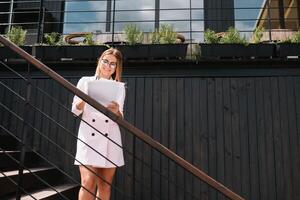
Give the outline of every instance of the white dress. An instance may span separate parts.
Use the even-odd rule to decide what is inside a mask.
[[[79,140],[77,140],[77,145],[76,158],[74,164],[77,165],[82,165],[82,164],[91,166],[96,167],[104,168],[119,167],[124,165],[124,160],[123,151],[121,147],[122,143],[120,131],[118,124],[113,121],[100,112],[96,110],[92,111],[88,110],[81,111],[76,108],[76,104],[81,100],[78,96],[74,96],[72,107],[72,112],[77,115],[80,115],[82,112],[82,119],[88,123],[101,132],[100,133],[91,127],[83,121],[81,121],[79,126],[78,137],[83,141],[89,145],[88,146]],[[96,79],[96,75],[91,77],[83,77],[78,81],[77,87],[85,93],[87,94],[87,83]],[[125,96],[125,87],[120,87],[120,94],[117,102],[119,105],[119,111],[123,114],[123,108]],[[108,140],[109,137],[112,141]],[[103,133],[104,135],[100,134]],[[111,142],[114,141],[115,143]]]

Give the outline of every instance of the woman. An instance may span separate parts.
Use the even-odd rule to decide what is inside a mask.
[[[90,192],[97,191],[96,196],[102,200],[106,200],[110,199],[111,189],[110,185],[112,183],[116,168],[124,165],[124,160],[122,148],[120,147],[122,144],[119,126],[103,114],[93,109],[87,109],[86,103],[75,95],[72,106],[72,112],[77,115],[82,114],[82,119],[97,129],[97,131],[81,120],[78,135],[79,138],[93,148],[99,152],[99,154],[78,139],[77,144],[77,148],[75,165],[79,165],[82,187],[79,192],[79,200],[85,200],[96,199]],[[82,77],[78,82],[77,87],[84,92],[87,93],[87,86],[90,81],[101,79],[115,81],[121,81],[122,63],[122,56],[121,52],[113,48],[107,50],[100,56],[96,70],[95,76],[89,77]],[[107,108],[119,116],[123,116],[123,105],[125,97],[125,89],[124,84],[119,84],[123,86],[119,88],[119,92],[118,99],[109,103]],[[95,176],[96,173],[99,177]],[[111,142],[108,138],[112,140]],[[86,167],[82,165],[83,163]]]

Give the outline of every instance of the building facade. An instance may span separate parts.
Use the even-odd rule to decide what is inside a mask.
[[[52,32],[59,32],[64,34],[68,34],[76,32],[90,32],[107,34],[116,33],[121,33],[127,24],[134,24],[144,32],[151,32],[158,28],[162,24],[169,24],[173,26],[176,31],[184,35],[187,41],[196,42],[203,42],[203,32],[208,28],[220,33],[231,27],[235,27],[249,39],[255,27],[260,26],[268,30],[279,29],[288,29],[294,31],[298,30],[299,26],[299,0],[254,0],[250,1],[242,0],[173,0],[172,2],[165,0],[147,0],[139,1],[129,0],[125,1],[123,0],[75,1],[52,1],[42,0],[31,3],[21,0],[1,0],[0,17],[0,33],[3,34],[13,25],[19,25],[28,30],[29,34],[33,35],[31,40],[38,42],[42,39],[43,33]]]

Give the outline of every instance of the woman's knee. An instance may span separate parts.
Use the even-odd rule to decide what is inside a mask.
[[[81,179],[81,185],[86,188],[89,189],[94,189],[96,185],[96,181],[94,176],[92,175],[85,175],[87,176],[83,176]]]

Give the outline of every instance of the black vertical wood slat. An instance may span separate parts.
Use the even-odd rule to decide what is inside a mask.
[[[59,134],[60,128],[56,124],[51,121],[50,123],[50,127],[51,131],[50,133],[53,139],[53,141],[57,141],[57,144],[63,148],[65,149],[64,147],[64,143],[63,141],[58,139],[59,138]],[[60,124],[64,124],[64,119],[59,119],[59,111],[60,111],[57,103],[51,100],[50,99],[51,110],[50,114],[51,118]],[[62,87],[60,90],[60,86],[56,82],[52,81],[51,95],[51,96],[59,102],[60,102],[59,95],[58,97],[59,93],[58,91],[63,89]],[[51,151],[53,157],[57,163],[63,163],[64,159],[64,156],[60,156],[63,154],[60,154],[61,150],[56,147]]]
[[[147,78],[146,80],[145,78],[144,93],[145,97],[144,98],[144,131],[149,134],[150,134],[151,137],[152,131],[152,122],[153,116],[152,118],[153,108],[152,100],[153,92],[153,83],[152,78]],[[151,158],[151,149],[148,145],[144,145],[143,152],[143,160],[148,166],[143,168],[143,183],[150,189],[143,192],[143,199],[147,200],[148,199],[152,199],[151,183],[152,183],[151,169],[152,165]]]
[[[242,79],[242,78],[238,80],[239,99],[238,97],[239,106],[239,110],[240,116],[239,114],[240,132],[240,140],[241,162],[241,193],[245,199],[250,199],[250,169],[249,164],[250,166],[249,159],[249,136],[248,121],[248,117],[247,115],[249,111],[248,110],[248,103],[247,98],[248,88],[247,79]]]
[[[5,91],[5,87],[1,85],[0,86],[0,103],[4,104],[3,103],[4,95]],[[4,118],[4,112],[5,112],[3,107],[1,105],[0,107],[0,124],[2,125]],[[1,128],[0,129],[0,136],[5,135],[6,135],[5,131]],[[0,80],[2,84],[6,84],[5,83],[4,79],[1,78]]]
[[[169,83],[169,105],[170,109],[169,111],[170,115],[169,120],[169,147],[172,151],[176,152],[177,146],[176,135],[177,129],[176,125],[177,123],[176,119],[177,113],[177,109],[176,104],[177,106],[176,89],[176,78],[170,78]],[[170,159],[169,164],[169,184],[168,182],[169,188],[168,195],[170,199],[176,199],[177,195],[177,191],[175,186],[176,182],[176,175],[175,177],[176,171],[176,164],[172,161]]]
[[[8,95],[9,99],[8,106],[10,110],[11,111],[15,113],[22,118],[24,118],[23,112],[18,113],[17,109],[16,111],[16,106],[18,101],[18,97],[15,96],[13,92],[9,91]],[[19,119],[15,119],[16,117],[12,114],[8,114],[10,115],[9,118],[8,127],[9,125],[11,133],[16,131],[16,127],[14,122],[12,121],[16,120],[20,120]],[[10,82],[9,87],[12,90],[16,92],[17,82],[16,84],[16,79],[12,79]],[[18,136],[19,135],[21,139],[21,132],[17,132]],[[29,142],[28,139],[27,142]]]
[[[215,99],[215,79],[211,78],[207,80],[207,100],[208,104],[207,109],[208,109],[207,113],[208,123],[208,157],[209,167],[208,171],[210,176],[216,178],[217,173],[217,169],[216,162],[217,164],[216,149],[216,112],[215,108],[216,104]],[[216,190],[211,187],[209,189],[209,199],[216,199],[217,195]]]
[[[293,78],[286,77],[286,82],[287,104],[288,117],[289,135],[289,153],[291,160],[291,173],[292,177],[293,195],[293,199],[298,199],[300,198],[298,190],[300,181],[300,172],[299,168],[300,164],[300,160],[299,147],[297,141],[297,131],[296,104],[294,90],[295,84],[294,86]]]
[[[233,188],[233,162],[232,141],[232,132],[231,111],[232,113],[230,94],[230,79],[224,79],[223,82],[223,92],[224,112],[224,132],[225,160],[225,185],[230,188]]]
[[[135,162],[135,177],[137,181],[136,180],[135,189],[136,190],[135,197],[137,199],[141,199],[142,197],[143,191],[145,190],[142,184],[142,179],[141,179],[143,172],[143,163],[140,161],[144,159],[143,158],[142,152],[143,148],[143,142],[140,140],[136,138],[135,143],[135,157],[136,155]],[[143,130],[144,123],[143,125],[144,119],[143,120],[144,95],[144,79],[142,78],[138,78],[136,79],[135,92],[135,99],[136,97],[135,104],[135,117],[136,115],[135,122],[135,126],[142,130]]]
[[[192,143],[193,145],[192,136],[192,109],[193,111],[192,102],[192,82],[195,80],[190,78],[191,79],[186,79],[184,82],[184,133],[183,135],[185,143],[184,151],[185,153],[185,158],[188,162],[192,163]],[[193,176],[189,173],[185,171],[184,179],[185,177],[185,183],[183,184],[187,187],[185,187],[185,199],[192,199],[192,191],[193,193],[192,187],[190,187],[192,184],[192,180]]]
[[[207,80],[201,77],[200,82],[200,86],[199,88],[201,96],[200,97],[200,123],[199,121],[200,127],[200,135],[201,141],[200,139],[200,144],[201,152],[200,150],[201,167],[200,169],[207,173],[209,168],[208,163],[208,118],[207,120],[208,113],[207,115],[208,110],[207,109],[208,105],[207,98]],[[201,183],[201,199],[208,199],[208,185],[204,183]]]
[[[192,131],[192,148],[193,152],[192,153],[193,159],[193,163],[197,168],[201,169],[201,159],[200,154],[201,156],[201,151],[200,140],[201,142],[200,133],[200,97],[200,79],[198,78],[194,78],[196,79],[192,81]],[[193,192],[194,198],[192,199],[200,199],[201,192],[200,188],[200,184],[201,182],[195,178],[193,178]]]
[[[60,157],[60,155],[64,155],[64,153],[60,150],[56,149],[59,147],[49,144],[48,154],[50,158],[50,159],[56,163],[60,163],[61,162]],[[48,122],[48,134],[49,138],[53,141],[57,141],[56,144],[60,146],[60,142],[56,140],[56,134],[57,127],[51,120],[46,118],[46,119]],[[55,107],[54,103],[51,99],[47,98],[47,105],[49,105],[49,109],[47,113],[51,118],[54,118],[55,116],[55,112],[53,108],[54,107]],[[48,92],[49,95],[56,99],[54,92],[55,93],[56,93],[55,88],[55,84],[56,84],[53,80],[49,79],[49,87],[50,85]],[[57,151],[61,151],[63,153],[61,154],[55,155]],[[66,155],[67,157],[69,156],[67,155]]]
[[[125,164],[126,168],[125,167],[126,174],[124,180],[124,185],[125,183],[124,190],[125,194],[132,199],[134,198],[134,175],[135,177],[134,170],[134,147],[134,138],[131,134],[124,131],[126,130],[122,129],[121,129],[124,134],[122,134],[123,146],[126,150],[132,153],[133,154],[126,153],[126,151],[124,151],[125,160]],[[134,124],[135,118],[135,87],[135,79],[124,79],[123,81],[127,83],[125,103],[124,104],[124,118],[129,121],[129,122]]]
[[[135,140],[133,135],[127,132],[123,135],[124,141],[124,145],[123,145],[127,150],[133,154],[133,155],[131,155],[127,153],[125,156],[125,162],[126,166],[125,170],[128,175],[125,175],[125,194],[126,194],[133,199],[135,195],[135,189],[134,187],[135,183],[134,179],[135,173],[134,163],[135,165],[134,157],[134,140]],[[128,120],[129,122],[134,124],[135,122],[135,91],[136,93],[135,87],[135,83],[136,85],[135,79],[132,78],[132,79],[123,80],[128,83],[127,84],[126,97],[124,107],[124,118]]]
[[[26,97],[26,92],[27,82],[20,78],[19,78],[14,79],[20,82],[20,83],[19,87],[20,85],[19,91],[18,89],[20,95],[24,98]],[[22,129],[23,124],[22,121],[18,120],[18,126],[17,124],[18,130],[17,135],[21,135]],[[18,113],[23,113],[24,105],[24,101],[20,100],[18,105],[19,109]],[[34,97],[33,95],[32,97]],[[33,134],[32,132],[31,134]],[[32,89],[33,91],[33,88]],[[32,99],[33,101],[33,98]]]
[[[258,163],[258,156],[257,145],[256,118],[256,114],[255,87],[255,83],[254,79],[250,79],[247,81],[248,87],[247,97],[248,103],[248,118],[249,138],[249,144],[250,172],[250,199],[259,199],[259,177],[258,172],[259,174]]]
[[[299,152],[298,152],[300,156],[300,79],[299,77],[295,77],[294,80],[294,88],[296,107],[296,115],[297,123],[296,121],[297,128],[297,132]]]
[[[283,164],[284,184],[284,195],[285,199],[292,199],[293,188],[291,179],[292,179],[290,154],[289,150],[290,146],[289,136],[288,117],[287,97],[286,88],[286,79],[283,77],[279,77],[279,99],[280,105],[279,103],[280,109],[280,126],[281,133],[283,137],[282,136]]]
[[[265,128],[264,133],[265,131],[266,149],[266,176],[267,180],[268,196],[269,199],[276,199],[275,177],[276,177],[275,171],[274,152],[274,140],[273,129],[272,114],[271,89],[270,82],[270,78],[264,78],[263,80],[263,84],[264,114],[264,124]]]
[[[5,112],[3,119],[4,117],[4,120],[2,124],[5,127],[9,130],[11,130],[11,122],[12,118],[14,118],[13,114],[11,114],[8,110],[7,112],[7,108],[10,109],[11,107],[12,101],[10,100],[11,98],[11,92],[7,89],[5,89],[4,97],[3,100],[5,100],[1,103],[3,104],[7,107],[5,108],[4,109],[4,114]],[[9,79],[5,81],[5,84],[9,87],[11,87],[13,80]],[[20,138],[21,138],[19,134],[18,136]]]
[[[230,82],[230,92],[231,112],[231,123],[232,129],[231,127],[232,133],[232,149],[233,167],[233,171],[232,176],[235,177],[231,180],[233,180],[233,188],[239,195],[241,192],[241,183],[240,185],[241,179],[241,163],[240,156],[241,158],[240,147],[240,126],[239,122],[240,118],[239,105],[238,97],[239,93],[238,88],[238,83],[239,85],[237,78],[232,78]]]
[[[300,78],[298,77],[294,77],[293,79],[294,87],[294,91],[295,105],[296,119],[297,137],[296,141],[297,141],[298,150],[297,154],[299,160],[300,150]],[[299,188],[300,188],[300,179],[299,174],[298,175],[297,173],[296,178],[297,181],[294,187]],[[298,190],[296,190],[295,193],[295,198],[300,198],[300,191]],[[300,171],[298,171],[296,172],[300,173],[298,172]]]
[[[71,113],[65,111],[65,109],[60,106],[56,105],[58,106],[58,114],[57,118],[61,125],[62,125],[74,135],[77,137],[78,133],[72,128],[75,124],[71,126],[70,126],[75,119]],[[76,141],[75,138],[70,135],[66,131],[61,128],[58,128],[57,136],[57,140],[64,141],[62,144],[64,149],[69,152],[73,154],[75,157],[75,152],[73,148],[72,147],[76,146],[76,144],[72,142]],[[58,88],[58,92],[57,90],[59,102],[63,104],[65,106],[71,111],[72,97],[72,95],[64,89],[60,88]],[[71,170],[73,168],[78,168],[74,166],[73,165],[75,159],[70,157],[62,160],[62,163],[66,166],[70,166],[70,170],[70,172],[75,170]],[[76,84],[79,81],[76,81],[75,86]],[[72,83],[72,80],[68,80],[71,81]]]
[[[182,78],[177,78],[177,83],[176,81],[177,89],[177,96],[176,94],[177,102],[176,108],[177,110],[177,117],[176,115],[177,121],[176,125],[177,127],[176,135],[177,145],[177,149],[176,153],[180,156],[184,158],[185,156],[185,147],[184,149],[185,139],[184,134],[186,134],[184,128],[184,103],[185,105],[184,96],[184,79]],[[177,199],[185,199],[183,190],[185,190],[184,179],[184,172],[182,168],[178,166],[177,167],[176,173],[177,183],[182,188],[177,187],[178,192],[177,195]]]
[[[216,150],[217,158],[216,162],[217,174],[216,176],[217,180],[224,184],[225,181],[225,173],[224,168],[225,170],[224,159],[224,155],[225,157],[224,150],[224,127],[223,123],[224,119],[223,114],[223,79],[221,78],[216,78],[215,83],[215,109],[216,117],[215,115],[216,125]],[[217,194],[217,199],[224,199],[224,195],[220,193]]]
[[[260,199],[268,199],[268,193],[267,188],[268,190],[267,183],[267,179],[266,172],[267,174],[266,161],[266,147],[265,134],[265,130],[264,123],[265,125],[264,118],[264,110],[263,106],[264,102],[263,95],[263,89],[262,80],[261,78],[257,78],[256,80],[255,78],[255,91],[256,111],[256,124],[258,151],[259,176],[260,195]]]
[[[22,117],[23,115],[18,108],[18,105],[20,102],[21,104],[23,100],[22,100],[18,97],[14,95],[10,90],[9,92],[11,104],[10,110],[18,115]],[[13,116],[12,116],[10,121],[12,125],[11,132],[16,133],[18,134],[19,130],[18,130],[16,125],[20,120]],[[19,93],[20,86],[18,81],[16,80],[18,79],[13,79],[12,86],[11,84],[10,89],[17,93]]]
[[[45,118],[47,117],[42,116],[42,120],[40,132],[42,134],[41,139],[41,143],[40,148],[43,153],[44,153],[49,152],[50,144],[43,135],[44,136],[48,136],[49,130],[49,120]],[[44,95],[42,95],[42,106],[41,110],[47,114],[49,113],[50,107],[48,97],[47,97]],[[43,82],[44,83],[41,88],[41,89],[47,93],[49,92],[50,83],[48,79],[44,79]],[[45,156],[45,158],[50,159],[49,154],[47,153]],[[35,135],[39,135],[39,133],[35,132]]]
[[[169,79],[167,78],[162,78],[161,99],[161,143],[167,147],[169,146],[169,129],[168,125],[169,119],[169,88],[168,90],[169,84]],[[167,157],[163,156],[161,158],[161,172],[164,177],[161,177],[161,199],[169,199],[168,196],[168,174],[169,162]]]
[[[152,96],[153,102],[153,130],[153,139],[160,141],[161,137],[161,117],[160,119],[161,113],[161,79],[159,78],[154,78],[153,81],[153,98]],[[153,169],[157,172],[152,172],[152,187],[153,191],[152,192],[159,195],[161,194],[161,179],[160,175],[161,171],[160,172],[161,166],[161,156],[157,151],[153,150],[152,151],[152,163]],[[157,197],[160,198],[160,197],[161,196]]]
[[[283,137],[280,128],[280,114],[279,103],[280,105],[279,98],[279,91],[278,89],[279,85],[278,78],[274,77],[271,78],[271,86],[272,112],[272,116],[274,135],[274,150],[275,170],[276,174],[275,178],[275,182],[276,190],[275,189],[276,195],[276,199],[284,199],[284,182],[283,171],[282,144],[281,142]]]
[[[39,82],[41,82],[36,79],[32,79],[32,83],[33,85],[32,89],[33,97],[33,105],[34,105],[38,108],[40,108],[40,98],[39,93],[36,88]],[[41,114],[39,112],[35,112],[33,119],[33,123],[34,123],[36,128],[37,128],[38,130],[41,125],[40,121],[41,119]],[[38,149],[40,144],[40,142],[37,136],[33,133],[32,132],[33,138],[33,147],[36,149]]]

